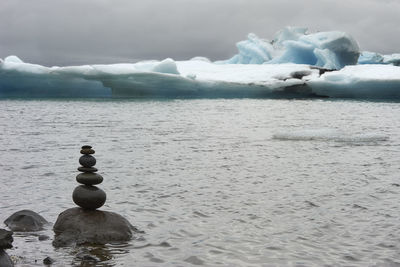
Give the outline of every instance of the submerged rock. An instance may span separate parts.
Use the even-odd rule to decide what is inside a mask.
[[[54,259],[53,259],[50,257],[45,257],[47,258],[43,259],[43,264],[48,265],[50,265],[54,263],[55,262]]]
[[[2,229],[0,229],[0,266],[3,267],[9,267],[14,266],[14,265],[11,259],[8,254],[3,250],[5,249],[12,248],[13,237],[12,236],[13,232]]]
[[[13,237],[12,236],[13,232],[12,231],[8,231],[3,229],[0,229],[0,249],[5,249],[12,248]]]
[[[13,214],[4,221],[5,224],[13,231],[29,232],[34,231],[39,231],[43,229],[44,225],[48,223],[42,216],[33,211],[29,210],[22,210]]]
[[[38,238],[39,241],[44,241],[50,239],[50,237],[46,235],[39,235]]]
[[[11,259],[7,253],[2,249],[0,249],[0,266],[3,267],[10,267],[14,266],[14,265]]]
[[[137,229],[129,223],[130,222],[120,215],[112,212],[95,210],[85,210],[81,208],[72,208],[66,210],[59,215],[53,229],[55,233],[55,238],[52,244],[57,247],[78,245],[87,243],[90,244],[104,244],[112,242],[116,242],[127,241],[131,239],[133,234]]]

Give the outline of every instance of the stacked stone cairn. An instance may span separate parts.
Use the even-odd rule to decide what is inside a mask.
[[[80,153],[83,154],[78,160],[81,165],[78,169],[81,173],[76,176],[76,181],[82,184],[74,189],[72,196],[73,200],[79,207],[70,208],[60,213],[53,228],[55,235],[53,242],[54,247],[73,246],[87,244],[104,244],[114,242],[124,242],[129,240],[133,237],[133,232],[139,232],[136,228],[130,224],[130,222],[122,216],[114,212],[98,210],[98,208],[102,207],[106,200],[106,193],[95,185],[102,183],[103,177],[95,172],[98,170],[95,168],[96,160],[93,156],[95,152],[92,148],[92,146],[82,146]]]
[[[96,159],[92,156],[95,152],[91,146],[82,146],[80,153],[83,154],[79,159],[79,162],[82,166],[77,169],[83,173],[79,173],[76,177],[77,182],[83,184],[76,187],[74,191],[72,196],[74,203],[83,208],[89,210],[94,210],[99,208],[103,206],[106,200],[106,193],[95,185],[102,183],[103,177],[97,173],[97,168],[93,167],[96,163]]]

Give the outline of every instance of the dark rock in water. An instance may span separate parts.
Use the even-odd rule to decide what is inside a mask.
[[[104,178],[100,175],[96,173],[92,173],[86,172],[85,173],[81,173],[76,176],[76,179],[79,183],[87,185],[94,185],[102,183],[103,179]]]
[[[2,249],[0,249],[0,266],[3,267],[10,267],[14,266],[14,265],[11,259],[7,253]]]
[[[12,236],[13,232],[12,231],[8,231],[3,229],[0,229],[0,249],[5,249],[12,248],[13,237]]]
[[[82,261],[83,262],[88,262],[95,263],[100,261],[102,260],[98,257],[94,255],[91,255],[91,252],[85,248],[83,249],[75,255],[75,258]]]
[[[96,162],[96,160],[93,156],[89,155],[84,155],[79,158],[79,163],[84,167],[91,167],[95,166]]]
[[[102,207],[106,200],[106,193],[98,187],[94,186],[80,185],[82,186],[78,186],[74,189],[72,197],[75,204],[85,209],[89,209],[93,210]]]
[[[44,241],[50,239],[50,237],[46,235],[39,235],[38,238],[39,241]]]
[[[55,233],[55,238],[52,244],[57,247],[68,246],[72,246],[86,243],[91,244],[104,244],[112,242],[118,242],[127,241],[132,238],[133,232],[137,232],[137,229],[133,226],[123,217],[117,213],[95,210],[86,210],[79,208],[73,208],[66,210],[59,215],[53,229]]]
[[[29,232],[34,231],[38,231],[43,229],[44,225],[48,223],[44,218],[35,212],[30,210],[22,210],[13,214],[4,221],[5,224],[13,231]]]
[[[55,261],[50,257],[45,257],[47,258],[43,259],[43,264],[48,265],[50,265],[54,263]]]

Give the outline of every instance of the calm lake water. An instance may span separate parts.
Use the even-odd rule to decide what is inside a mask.
[[[70,195],[75,188],[80,146],[88,144],[96,149],[97,167],[105,179],[100,187],[106,191],[108,199],[103,209],[120,213],[144,233],[138,235],[129,243],[86,248],[100,260],[96,266],[391,266],[400,265],[400,103],[309,100],[145,100],[137,101],[0,100],[0,221],[20,209],[32,209],[54,223],[60,211],[74,206]],[[7,251],[17,262],[17,266],[43,266],[42,260],[49,255],[56,260],[55,266],[95,266],[91,263],[83,263],[79,257],[82,247],[54,249],[51,244],[53,235],[51,227],[43,231],[30,234],[14,233],[14,248]],[[38,234],[50,235],[50,240],[38,241]]]

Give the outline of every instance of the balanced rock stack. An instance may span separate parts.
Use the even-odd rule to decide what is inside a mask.
[[[94,167],[96,163],[96,159],[92,156],[95,152],[91,146],[83,146],[80,152],[84,155],[80,156],[79,162],[82,166],[78,168],[81,173],[76,176],[76,180],[81,184],[74,189],[72,197],[74,202],[80,207],[70,208],[60,213],[53,228],[55,235],[53,245],[57,247],[82,245],[85,244],[104,244],[113,242],[124,242],[129,240],[133,237],[133,232],[139,232],[136,228],[130,224],[130,222],[122,216],[114,212],[98,210],[98,208],[102,207],[106,200],[106,193],[95,185],[99,184],[103,181],[103,177],[95,172],[98,170]]]
[[[94,210],[99,208],[105,204],[106,198],[106,193],[95,185],[102,183],[103,177],[97,173],[98,170],[94,167],[96,163],[96,159],[92,156],[95,152],[91,146],[82,146],[80,153],[83,154],[79,159],[79,162],[82,166],[77,169],[82,172],[76,176],[76,181],[82,184],[82,185],[76,187],[74,191],[72,196],[73,200],[76,204],[84,209],[90,210]]]

